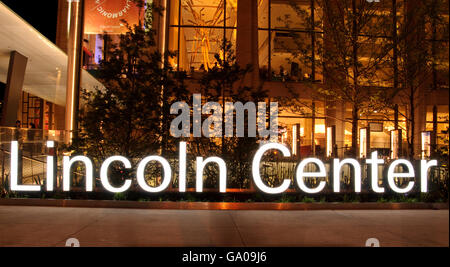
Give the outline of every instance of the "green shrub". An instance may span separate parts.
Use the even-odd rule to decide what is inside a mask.
[[[311,197],[304,196],[302,200],[302,202],[307,203],[314,203],[315,201],[315,199],[313,198],[309,198]]]
[[[115,193],[113,197],[113,200],[120,201],[128,200],[127,199],[127,195],[124,193]]]

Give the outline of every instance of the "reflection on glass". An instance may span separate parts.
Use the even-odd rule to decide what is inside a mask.
[[[269,0],[258,0],[258,27],[261,28],[265,28],[265,29],[269,28]]]
[[[321,75],[316,75],[316,68],[321,64],[314,64],[320,60],[320,55],[319,42],[321,42],[321,37],[316,24],[313,28],[311,24],[312,14],[311,9],[318,15],[314,17],[317,22],[319,12],[317,7],[313,9],[311,5],[312,1],[307,0],[287,1],[265,1],[263,0],[259,2],[258,11],[259,41],[259,54],[260,72],[263,78],[267,77],[273,80],[280,81],[316,81],[321,80]]]
[[[176,51],[178,55],[172,61],[172,65],[180,70],[191,71],[207,70],[213,68],[217,65],[216,60],[214,57],[217,54],[222,57],[221,48],[225,39],[229,41],[234,45],[236,40],[237,6],[237,0],[171,0],[171,8],[169,46],[169,51]]]

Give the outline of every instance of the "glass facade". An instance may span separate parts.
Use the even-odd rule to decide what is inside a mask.
[[[176,52],[176,57],[171,59],[172,66],[179,70],[188,71],[207,70],[215,66],[215,54],[221,55],[224,39],[235,45],[236,40],[237,18],[237,0],[170,0],[170,7],[169,30],[169,42],[168,47],[169,51]]]
[[[279,139],[279,142],[284,144],[291,148],[295,156],[304,157],[317,155],[322,157],[325,153],[326,143],[326,132],[325,121],[326,117],[325,112],[325,105],[323,101],[314,101],[310,99],[297,99],[295,104],[302,107],[296,108],[283,107],[280,113],[279,119],[281,131]]]
[[[258,7],[258,29],[259,41],[258,45],[259,61],[259,65],[264,78],[281,81],[322,81],[320,68],[318,63],[320,58],[321,45],[323,36],[320,25],[320,9],[314,5],[314,1],[308,0],[289,1],[277,0],[260,0]]]
[[[448,147],[449,107],[435,91],[428,90],[432,81],[436,78],[436,89],[448,89],[448,41],[448,15],[442,17],[442,21],[426,21],[424,36],[434,65],[428,80],[424,81],[425,93],[418,89],[414,131],[407,119],[411,117],[408,99],[394,100],[398,105],[398,114],[391,106],[360,108],[356,128],[352,123],[354,106],[342,100],[331,100],[316,93],[330,83],[329,74],[324,76],[324,47],[330,38],[326,29],[333,26],[323,24],[323,13],[317,0],[257,0],[253,11],[246,15],[249,6],[242,0],[218,0],[168,0],[164,17],[155,22],[156,44],[161,50],[174,52],[174,57],[170,57],[169,61],[175,71],[206,72],[216,66],[216,56],[223,57],[222,47],[225,40],[231,41],[233,50],[244,47],[237,55],[250,58],[258,63],[259,82],[263,89],[270,89],[268,98],[276,102],[275,96],[282,95],[283,88],[289,86],[300,92],[299,96],[290,95],[290,104],[280,102],[279,127],[279,142],[289,147],[293,157],[345,157],[352,145],[358,148],[356,155],[367,157],[371,151],[377,150],[380,156],[386,158],[393,157],[400,158],[409,155],[411,147],[408,143],[414,135],[415,156],[430,157],[435,145],[439,148]],[[361,75],[359,83],[364,90],[392,88],[394,50],[385,48],[391,46],[394,35],[392,24],[396,21],[399,35],[404,21],[404,10],[403,1],[397,1],[397,15],[392,17],[392,6],[381,4],[367,11],[370,15],[358,34],[357,41],[359,45],[358,60],[361,69],[366,68],[371,75]],[[33,145],[48,139],[63,140],[64,133],[54,129],[64,129],[64,108],[31,93],[22,93],[18,115],[22,125],[17,129],[3,129],[4,135],[12,138],[24,128],[29,128],[23,136],[30,154],[41,151],[43,147]],[[119,42],[121,32],[108,32],[110,43],[105,42],[98,30],[86,30],[83,40],[82,66],[94,74],[110,45]],[[246,16],[253,16],[256,25],[247,25]],[[208,140],[207,146],[215,143],[219,147],[221,139]],[[67,74],[56,68],[57,80]],[[378,62],[374,61],[374,54],[384,54]],[[402,66],[404,54],[400,53],[397,58]],[[399,149],[398,153],[391,151],[394,143]],[[405,86],[400,78],[399,87]],[[256,50],[248,51],[255,44]],[[352,136],[352,130],[359,136]],[[356,139],[359,144],[352,144]]]
[[[441,147],[448,144],[445,143],[445,140],[448,140],[449,134],[449,105],[439,105],[435,106],[427,105],[426,114],[426,127],[425,131],[429,131],[432,132],[436,129],[436,143],[438,147]]]
[[[185,71],[189,73],[207,71],[216,65],[215,55],[223,56],[222,48],[224,40],[231,41],[233,51],[237,51],[239,44],[255,42],[256,52],[251,50],[251,57],[257,60],[259,71],[259,82],[269,89],[271,97],[278,94],[283,81],[297,90],[309,92],[297,98],[293,107],[282,106],[280,114],[280,134],[279,141],[292,148],[298,156],[326,155],[327,129],[331,126],[336,126],[336,148],[341,156],[352,147],[352,107],[349,103],[329,104],[328,100],[314,95],[314,90],[321,89],[330,83],[329,75],[324,75],[325,54],[327,45],[331,41],[329,29],[332,25],[325,25],[323,6],[325,2],[321,0],[256,0],[256,13],[248,13],[249,2],[234,0],[169,0],[157,3],[167,3],[163,16],[155,21],[155,30],[159,39],[159,47],[174,54],[169,60],[174,70]],[[394,20],[392,1],[379,3],[372,3],[370,8],[365,9],[367,20],[358,32],[358,60],[363,73],[370,73],[359,78],[360,85],[368,88],[391,88],[393,84],[393,68],[394,52],[391,47],[394,35],[393,24],[395,20],[399,39],[405,24],[405,10],[404,1],[398,1],[395,7],[397,12]],[[360,112],[357,134],[361,128],[370,129],[370,149],[378,149],[382,155],[390,156],[391,131],[396,129],[394,109],[374,107]],[[448,86],[448,42],[445,38],[448,34],[448,7],[442,6],[436,12],[443,12],[442,21],[427,21],[425,25],[430,52],[434,53],[437,84],[439,90]],[[107,46],[100,33],[93,31],[86,31],[84,39],[84,49],[83,66],[94,74]],[[408,153],[408,134],[410,130],[406,120],[409,110],[405,101],[399,101],[398,127],[401,131],[402,141],[400,154],[404,155]],[[419,113],[426,109],[426,119],[417,116],[416,131],[433,131],[436,127],[433,122],[433,104],[436,99],[430,98],[423,103]],[[445,139],[445,131],[448,126],[448,106],[438,104],[437,143],[442,145]],[[45,117],[41,125],[51,130],[54,119]],[[113,31],[108,34],[112,43],[119,41],[119,34]],[[404,66],[403,55],[401,50],[397,56],[400,68]],[[255,25],[246,25],[249,21],[246,16],[257,16],[254,21]],[[55,110],[45,106],[45,113],[51,114]],[[241,34],[248,31],[258,37]],[[97,15],[98,11],[93,10],[90,17]],[[136,10],[129,14],[135,19]],[[397,85],[403,88],[402,78]],[[347,78],[351,76],[352,69],[348,67],[349,73]],[[420,135],[415,141],[419,147]],[[376,56],[382,54],[380,58],[375,61]],[[239,6],[243,7],[238,15]],[[347,14],[352,14],[347,8]],[[427,77],[433,78],[431,73]]]

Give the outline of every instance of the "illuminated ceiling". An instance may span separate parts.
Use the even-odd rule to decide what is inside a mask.
[[[28,58],[28,62],[26,71],[23,91],[24,91],[61,106],[65,106],[66,93],[67,63],[68,59],[66,54],[34,28],[0,1],[0,82],[6,83],[8,68],[9,64],[10,52],[15,50]],[[96,87],[103,87],[101,83],[91,76],[87,71],[83,70],[82,79],[82,88],[90,90]]]

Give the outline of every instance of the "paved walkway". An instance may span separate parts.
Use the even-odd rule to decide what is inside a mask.
[[[324,211],[206,211],[184,210],[144,210],[120,209],[69,208],[0,206],[0,246],[64,246],[68,238],[77,238],[82,246],[364,246],[367,239],[376,237],[382,246],[449,246],[449,210],[443,210]]]

